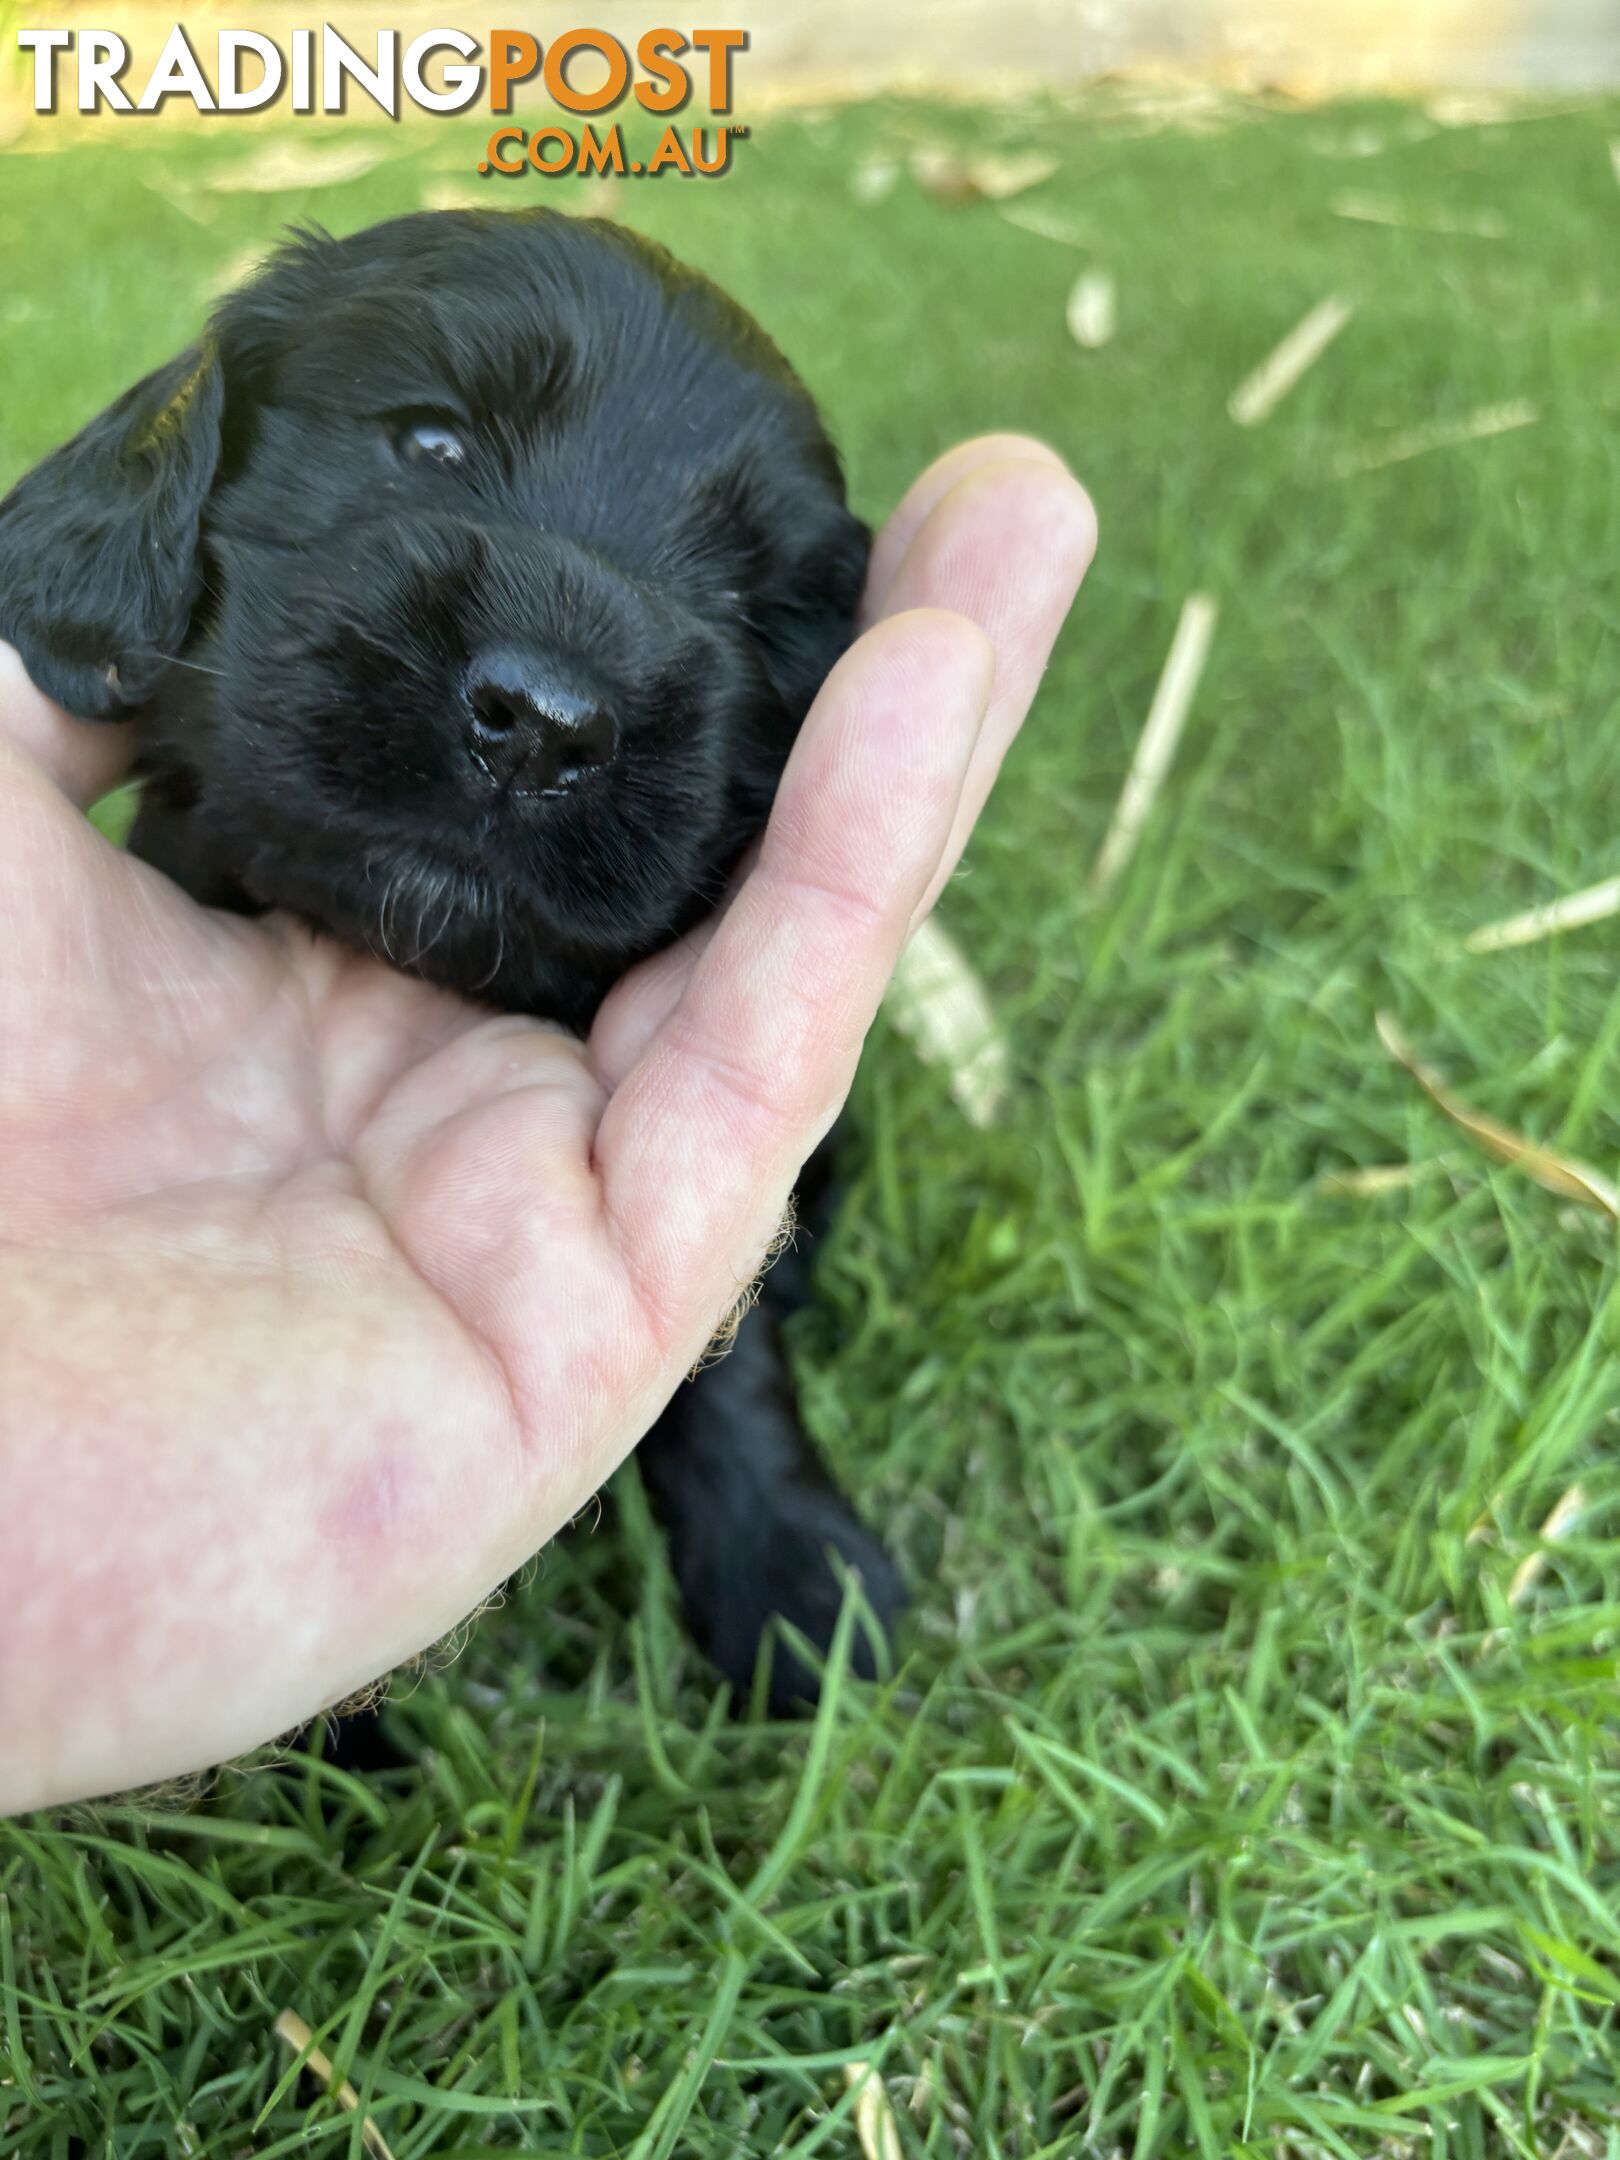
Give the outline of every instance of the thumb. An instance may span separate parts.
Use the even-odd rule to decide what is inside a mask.
[[[758,860],[695,966],[682,994],[611,1099],[598,1132],[596,1158],[609,1225],[649,1323],[669,1354],[697,1355],[719,1315],[751,1279],[781,1217],[795,1174],[837,1113],[916,907],[942,867],[992,689],[994,657],[983,632],[958,614],[920,610],[888,619],[863,636],[828,677],[792,752]]]

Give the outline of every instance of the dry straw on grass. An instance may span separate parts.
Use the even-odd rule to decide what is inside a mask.
[[[929,918],[917,929],[897,967],[888,998],[889,1017],[924,1062],[945,1069],[952,1096],[972,1124],[984,1128],[996,1121],[1011,1082],[1009,1052],[981,981],[937,919]]]
[[[1329,208],[1338,218],[1417,232],[1495,240],[1503,239],[1509,230],[1505,219],[1492,210],[1460,215],[1442,210],[1413,211],[1398,203],[1358,194],[1344,193],[1333,197]]]
[[[335,2080],[333,2065],[323,2051],[314,2045],[311,2029],[297,2013],[286,2009],[275,2021],[274,2032],[296,2054],[303,2055],[303,2066],[325,2086],[346,2110],[358,2114],[360,2103],[356,2091],[347,2080]],[[360,2126],[361,2139],[374,2160],[395,2160],[390,2148],[370,2116],[362,2116]]]
[[[1517,400],[1475,410],[1455,419],[1439,421],[1392,432],[1368,444],[1340,453],[1333,468],[1337,477],[1347,477],[1403,461],[1438,450],[1532,426],[1540,420],[1539,410],[1530,400]]]
[[[855,2112],[855,2128],[863,2160],[903,2160],[898,2129],[883,2082],[869,2063],[851,2062],[844,2065],[845,2084],[857,2093]]]
[[[1586,926],[1620,913],[1620,877],[1616,877],[1474,930],[1463,941],[1464,949],[1471,954],[1484,954],[1532,943],[1568,929]]]
[[[1066,309],[1067,327],[1075,343],[1085,350],[1100,349],[1113,339],[1117,326],[1117,301],[1115,281],[1108,271],[1094,270],[1082,274],[1071,290]]]
[[[1540,1527],[1537,1546],[1518,1567],[1509,1585],[1506,1602],[1515,1609],[1524,1602],[1547,1567],[1551,1548],[1567,1536],[1575,1527],[1585,1509],[1586,1497],[1582,1487],[1578,1483],[1563,1494]]]
[[[273,140],[235,165],[223,166],[210,174],[208,184],[214,192],[293,192],[339,185],[361,178],[383,162],[383,152],[358,142],[317,145],[294,140]]]
[[[862,205],[874,206],[886,200],[898,183],[900,166],[892,156],[874,156],[864,159],[855,166],[850,177],[850,191],[855,200]]]
[[[925,146],[913,152],[909,161],[912,177],[925,192],[944,203],[959,204],[984,201],[999,203],[1021,194],[1048,179],[1058,170],[1057,160],[1042,153],[1032,152],[964,158],[943,147]]]
[[[1496,1119],[1478,1111],[1459,1098],[1434,1070],[1422,1062],[1391,1016],[1381,1013],[1375,1022],[1385,1049],[1414,1077],[1436,1106],[1491,1156],[1522,1171],[1547,1190],[1601,1212],[1620,1223],[1620,1192],[1608,1178],[1587,1164],[1534,1141]]]
[[[1317,1180],[1317,1189],[1327,1196],[1350,1198],[1376,1198],[1409,1188],[1418,1176],[1420,1166],[1410,1163],[1391,1163],[1326,1173]]]
[[[1015,201],[998,205],[999,214],[1005,221],[1037,236],[1070,248],[1083,249],[1091,244],[1086,232],[1072,219],[1064,217],[1038,204]]]
[[[1262,424],[1351,320],[1354,310],[1351,302],[1335,293],[1316,305],[1233,392],[1228,402],[1229,415],[1239,426],[1252,427]]]
[[[1195,593],[1184,603],[1175,633],[1126,782],[1089,882],[1093,894],[1107,893],[1129,861],[1172,761],[1206,661],[1218,618],[1218,602],[1209,594]]]

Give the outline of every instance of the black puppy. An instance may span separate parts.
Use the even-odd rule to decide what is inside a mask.
[[[705,912],[765,815],[796,729],[851,632],[870,536],[847,508],[838,461],[806,392],[761,330],[716,288],[620,227],[543,212],[411,216],[343,240],[302,236],[217,310],[201,344],[148,377],[22,480],[0,507],[0,625],[39,686],[81,717],[137,722],[144,793],[130,845],[205,903],[252,911],[277,906],[463,994],[584,1029],[614,980]],[[790,1255],[724,1359],[681,1390],[640,1453],[695,1634],[730,1681],[745,1688],[772,1613],[824,1645],[841,1599],[829,1549],[853,1563],[885,1621],[902,1603],[894,1567],[827,1480],[800,1428],[779,1342],[781,1316],[804,1295],[802,1266]],[[771,1699],[782,1710],[814,1691],[799,1661],[777,1652]],[[825,1178],[816,1165],[805,1194],[812,1216]]]

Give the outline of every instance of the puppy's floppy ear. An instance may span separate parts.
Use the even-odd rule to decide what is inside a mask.
[[[17,647],[34,683],[72,712],[86,719],[120,718],[148,696],[166,656],[179,651],[200,586],[199,525],[219,460],[224,395],[221,365],[212,351],[196,346],[138,383],[67,443],[27,474],[0,504],[0,635]]]
[[[869,528],[843,505],[841,485],[835,498],[830,492],[785,518],[770,562],[750,600],[750,612],[771,684],[795,720],[801,720],[825,678],[849,644],[866,575],[872,536]]]

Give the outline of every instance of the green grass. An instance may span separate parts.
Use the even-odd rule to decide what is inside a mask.
[[[729,182],[627,186],[628,216],[713,271],[763,316],[827,402],[870,513],[952,438],[994,424],[1045,433],[1092,483],[1105,532],[1099,564],[945,917],[993,986],[1019,1079],[1002,1126],[975,1133],[898,1039],[880,1029],[861,1075],[851,1193],[796,1346],[814,1428],[903,1554],[919,1607],[890,1689],[833,1688],[812,1732],[728,1719],[684,1636],[633,1481],[392,1713],[422,1770],[363,1786],[302,1755],[224,1778],[195,1803],[91,1808],[0,1833],[0,2150],[35,2155],[361,2151],[359,2125],[298,2076],[270,2028],[289,2006],[312,2026],[400,2157],[516,2150],[643,2159],[858,2152],[845,2063],[879,2065],[907,2156],[1620,2153],[1619,1286],[1613,1226],[1486,1162],[1377,1045],[1380,1007],[1484,1109],[1612,1170],[1620,1153],[1620,932],[1613,923],[1489,959],[1456,954],[1466,928],[1620,870],[1620,402],[1612,107],[1434,132],[1397,106],[1231,112],[1217,132],[1148,131],[1102,100],[1012,117],[882,110],[761,121]],[[461,124],[399,138],[364,181],[306,197],[200,199],[191,218],[148,188],[236,148],[131,122],[73,156],[0,158],[1,466],[16,470],[186,335],[224,266],[295,214],[349,227],[409,205],[479,147]],[[1180,756],[1130,872],[1105,903],[1082,890],[1184,595],[1217,594],[1221,628]],[[1035,201],[1086,237],[1081,251],[901,185],[877,207],[852,201],[850,164],[874,145],[929,134],[1036,145],[1061,160]],[[1227,392],[1309,305],[1336,288],[1360,301],[1355,322],[1263,430],[1228,422]],[[1381,434],[1528,397],[1539,425],[1346,479],[1333,461]],[[1086,356],[1064,334],[1066,289],[1089,260],[1119,277],[1120,335]],[[1348,222],[1329,203],[1347,189],[1427,214],[1499,213],[1499,240]],[[1579,1481],[1586,1511],[1519,1605],[1506,1590],[1552,1505]],[[1331,1173],[1393,1163],[1413,1176],[1381,1196],[1337,1190]]]

